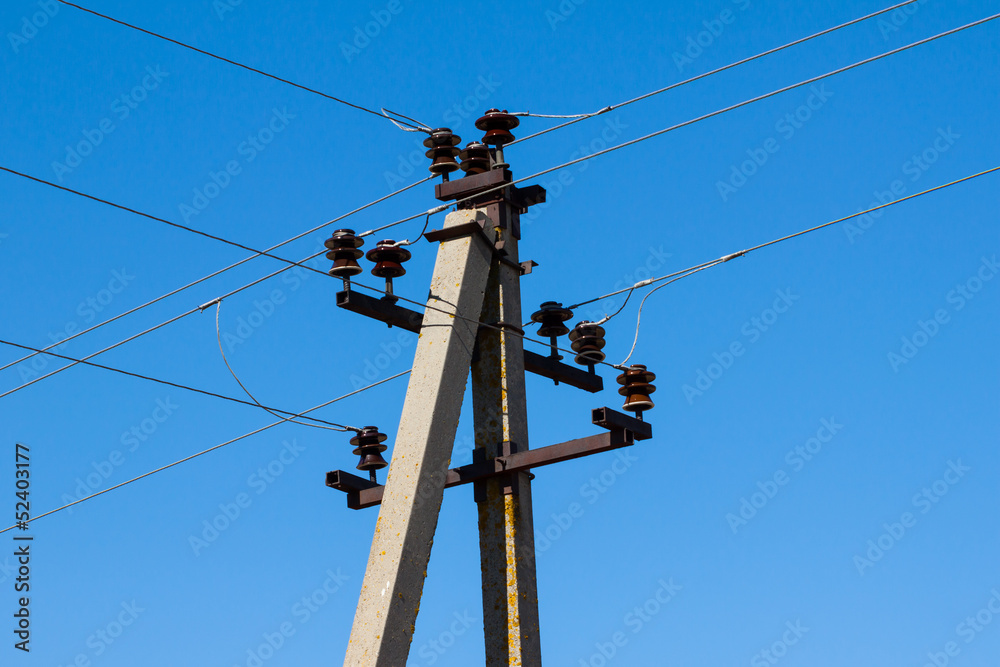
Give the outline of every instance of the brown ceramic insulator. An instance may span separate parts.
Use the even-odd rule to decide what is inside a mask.
[[[432,131],[431,135],[423,141],[423,145],[430,149],[425,152],[425,156],[433,160],[429,170],[436,175],[447,174],[457,170],[459,166],[455,159],[459,152],[457,146],[461,138],[453,134],[449,128],[439,128]]]
[[[603,361],[606,356],[602,350],[606,346],[605,331],[601,326],[589,321],[582,321],[576,325],[569,335],[570,342],[572,340],[571,349],[578,354],[574,360],[577,364],[591,366]]]
[[[485,144],[478,142],[471,142],[460,152],[459,156],[462,161],[460,167],[468,175],[473,175],[489,171],[490,167],[490,160],[489,149]]]
[[[509,131],[519,125],[518,118],[498,109],[489,109],[483,117],[479,118],[476,122],[477,129],[484,130],[486,133],[482,141],[485,145],[502,146],[515,141],[514,135]]]
[[[370,471],[379,469],[388,465],[381,455],[388,447],[382,443],[388,438],[385,434],[379,432],[376,426],[365,426],[358,435],[350,440],[351,444],[356,446],[353,453],[362,457],[356,469]]]
[[[410,259],[412,255],[407,249],[395,246],[395,240],[382,240],[377,243],[375,248],[369,251],[366,256],[368,260],[376,263],[371,272],[374,276],[382,278],[395,278],[405,275],[406,271],[402,264]]]
[[[640,413],[653,408],[654,404],[649,397],[657,389],[651,382],[656,378],[655,374],[646,370],[646,366],[637,364],[632,366],[617,378],[617,383],[624,385],[618,390],[619,394],[626,397],[622,409],[636,413]]]
[[[370,452],[362,455],[356,469],[363,471],[371,471],[380,469],[386,467],[388,464],[380,453],[374,453]]]
[[[439,175],[453,172],[459,169],[459,165],[454,158],[459,154],[459,149],[452,147],[437,147],[426,151],[425,155],[432,159],[432,163],[428,169],[432,174]]]
[[[562,303],[551,301],[541,303],[540,309],[531,315],[531,321],[542,324],[537,331],[539,335],[545,337],[556,337],[567,334],[570,329],[563,324],[572,317],[573,311],[562,307]]]
[[[359,248],[364,244],[364,240],[356,236],[354,230],[348,229],[341,229],[334,232],[330,238],[326,240],[324,244],[329,250],[326,254],[326,258],[334,261],[333,267],[329,271],[330,275],[346,278],[363,272],[356,260],[361,257],[363,253]]]

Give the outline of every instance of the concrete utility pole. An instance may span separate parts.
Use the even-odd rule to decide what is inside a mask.
[[[380,512],[344,664],[353,666],[400,667],[406,664],[444,490],[445,476],[450,460],[477,333],[477,325],[452,315],[479,321],[493,253],[487,237],[493,235],[495,223],[476,210],[463,210],[447,215],[444,230],[472,221],[483,225],[484,235],[472,234],[443,241],[439,247],[427,303],[429,307],[424,314]]]
[[[475,495],[478,506],[483,595],[483,611],[487,667],[541,664],[530,473],[523,471],[477,483]],[[499,329],[482,328],[478,340],[478,358],[473,362],[472,377],[476,440],[475,460],[490,460],[528,449],[523,339],[519,334],[522,320],[520,290],[521,267],[518,262],[519,213],[503,197],[486,207],[488,217],[498,222],[498,234],[503,242],[504,256],[491,266],[481,321],[498,324]]]
[[[428,241],[440,242],[426,311],[422,314],[397,305],[390,279],[406,274],[400,265],[411,253],[386,239],[367,255],[376,264],[371,273],[388,279],[384,298],[377,299],[351,290],[349,277],[362,272],[357,262],[363,241],[350,230],[338,230],[327,243],[334,266],[329,273],[345,280],[345,290],[337,294],[338,306],[420,335],[386,484],[378,485],[374,471],[386,465],[380,454],[386,436],[367,426],[352,442],[363,459],[356,468],[370,472],[370,480],[339,470],[327,472],[326,486],[345,492],[352,510],[381,505],[344,666],[402,667],[406,663],[445,487],[475,484],[481,556],[486,664],[490,667],[541,666],[530,469],[628,446],[653,436],[649,423],[604,407],[591,410],[591,423],[608,431],[535,449],[528,448],[525,371],[596,394],[604,383],[593,367],[604,360],[604,329],[592,322],[579,322],[570,337],[577,364],[588,367],[588,372],[560,362],[555,338],[570,331],[563,324],[573,313],[556,302],[546,302],[532,317],[552,343],[548,357],[523,349],[520,279],[535,263],[518,261],[519,214],[546,198],[541,186],[516,187],[503,155],[503,146],[513,141],[518,118],[493,108],[475,123],[486,135],[459,151],[459,139],[447,128],[434,129],[425,143],[432,171],[444,178],[434,189],[437,200],[457,202],[458,211],[447,216],[443,228],[423,234]],[[472,464],[448,469],[470,367],[473,387],[476,445]],[[626,409],[640,414],[652,407],[653,374],[635,365],[618,378]],[[464,178],[449,180],[448,174],[460,168],[454,157],[461,155]]]

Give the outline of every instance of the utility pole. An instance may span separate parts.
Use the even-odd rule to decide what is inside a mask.
[[[546,357],[523,349],[520,278],[537,264],[519,261],[520,214],[546,198],[541,186],[516,187],[503,155],[503,146],[513,141],[517,118],[493,108],[475,123],[486,135],[459,151],[459,138],[442,127],[425,140],[432,173],[443,175],[434,193],[440,201],[456,201],[458,210],[446,216],[443,228],[423,234],[426,240],[439,244],[427,305],[423,314],[398,306],[391,279],[406,274],[402,266],[411,253],[391,240],[380,241],[366,256],[376,263],[371,273],[386,278],[385,296],[378,299],[351,290],[350,277],[362,272],[357,262],[363,241],[350,230],[339,230],[326,242],[335,265],[329,273],[344,280],[345,290],[337,294],[337,306],[420,334],[386,484],[377,483],[376,471],[388,464],[381,457],[386,436],[367,426],[351,441],[362,460],[356,467],[371,474],[368,480],[337,469],[326,474],[326,485],[346,493],[352,510],[381,505],[344,666],[402,667],[407,660],[444,489],[472,482],[477,504],[481,557],[486,664],[490,667],[541,666],[541,656],[531,496],[531,469],[627,446],[652,437],[650,424],[604,407],[591,410],[591,422],[608,432],[529,450],[525,385],[525,371],[594,393],[603,390],[603,381],[593,368],[604,360],[604,328],[592,322],[579,322],[570,335],[576,363],[588,367],[589,373],[562,363],[555,344],[572,312],[548,301],[531,318],[542,325],[538,334],[551,337],[551,354]],[[472,380],[476,443],[472,464],[448,469],[470,368]],[[633,365],[617,378],[628,409],[638,414],[652,407],[653,374]],[[454,157],[460,156],[465,177],[451,181],[448,174],[460,168]]]
[[[477,483],[475,490],[478,514],[483,592],[483,611],[487,667],[514,665],[541,665],[530,472],[522,471]],[[491,266],[481,320],[498,328],[481,328],[478,340],[478,357],[472,365],[473,404],[475,419],[476,445],[474,460],[483,461],[528,449],[528,436],[520,284],[522,268],[518,261],[519,213],[501,190],[486,207],[487,217],[498,221],[498,234],[503,242],[502,253]]]
[[[424,315],[384,494],[344,665],[400,667],[406,663],[443,494],[444,478],[439,472],[448,468],[477,332],[475,322],[479,320],[493,252],[485,237],[493,232],[493,222],[473,211],[460,211],[447,215],[444,230],[454,229],[469,221],[482,223],[483,235],[466,235],[441,242],[431,282],[428,308]]]

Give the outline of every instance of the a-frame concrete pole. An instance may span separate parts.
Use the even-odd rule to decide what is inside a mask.
[[[377,524],[345,660],[345,666],[402,667],[407,661],[439,512],[477,332],[477,325],[428,308],[424,315]],[[479,321],[494,248],[478,233],[440,242],[427,304],[474,321]],[[477,219],[484,223],[487,236],[493,239],[495,223],[478,210],[462,210],[447,215],[444,229]]]
[[[483,606],[487,667],[518,666],[539,667],[541,660],[530,477],[526,471],[476,484],[476,498],[478,507],[483,593]],[[473,399],[476,434],[476,454],[487,459],[528,448],[523,339],[518,335],[522,321],[518,248],[518,213],[504,200],[486,207],[487,215],[498,224],[506,261],[494,261],[490,271],[481,321],[499,326],[501,330],[486,327],[480,330],[477,359],[472,366]]]

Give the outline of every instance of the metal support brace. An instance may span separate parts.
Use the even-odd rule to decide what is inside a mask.
[[[477,484],[493,477],[503,477],[511,473],[526,471],[573,459],[631,446],[636,442],[652,438],[652,425],[606,407],[593,410],[592,421],[596,425],[606,428],[609,432],[576,439],[535,449],[522,450],[510,443],[500,443],[498,449],[503,453],[491,459],[480,456],[475,457],[473,463],[448,470],[443,476],[445,488],[473,483]],[[349,509],[362,509],[380,504],[383,496],[384,487],[364,478],[339,470],[327,473],[326,485],[346,493]]]
[[[338,292],[336,299],[339,307],[415,333],[419,333],[423,315],[417,312],[379,298],[375,298],[355,290]],[[604,387],[603,380],[600,376],[528,350],[523,350],[525,371],[593,393],[602,391]],[[513,268],[521,265],[511,262],[506,265]]]

